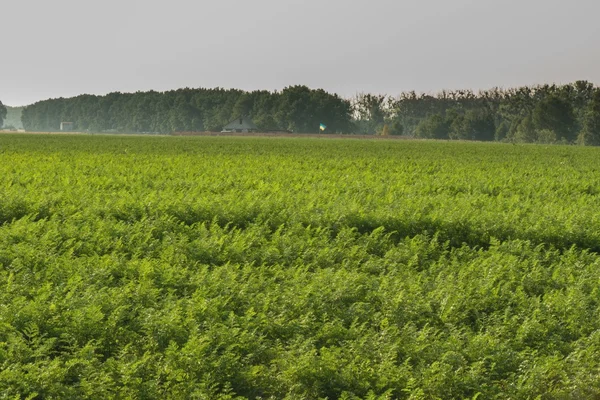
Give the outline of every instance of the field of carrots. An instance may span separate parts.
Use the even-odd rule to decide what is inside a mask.
[[[83,398],[182,399],[583,399],[600,397],[600,152],[597,148],[454,142],[251,137],[157,137],[93,135],[6,135],[0,135],[0,399],[70,399]]]

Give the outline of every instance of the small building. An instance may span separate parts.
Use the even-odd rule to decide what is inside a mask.
[[[242,117],[237,118],[229,123],[223,127],[222,132],[237,132],[244,133],[255,132],[258,130],[257,127],[249,117],[242,116]]]
[[[60,125],[60,131],[65,131],[69,132],[74,131],[74,123],[72,122],[61,122]]]

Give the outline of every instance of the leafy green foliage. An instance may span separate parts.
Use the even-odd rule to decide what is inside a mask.
[[[231,119],[246,115],[254,119],[261,130],[287,130],[299,132],[318,132],[320,123],[326,123],[329,132],[349,132],[351,123],[351,107],[349,102],[336,95],[327,93],[322,89],[312,90],[305,86],[292,86],[277,92],[260,91],[244,92],[240,90],[208,89],[186,89],[164,92],[111,93],[105,96],[83,95],[69,99],[52,99],[38,102],[25,108],[22,117],[23,124],[28,131],[58,131],[61,121],[73,121],[79,131],[110,131],[127,132],[166,133],[182,131],[220,131]]]
[[[516,141],[524,143],[533,143],[537,141],[538,137],[536,129],[532,117],[528,115],[520,121],[516,130],[515,137]]]
[[[491,141],[494,140],[496,129],[492,114],[484,110],[469,110],[463,115],[457,115],[452,122],[449,135],[451,139]]]
[[[420,138],[433,139],[446,139],[449,137],[450,123],[439,114],[435,114],[422,121],[416,128],[415,133],[416,137]]]
[[[537,104],[533,111],[532,115],[533,121],[537,129],[542,130],[550,130],[558,133],[558,138],[563,138],[568,141],[574,140],[576,129],[576,119],[572,105],[566,100],[552,94]]]
[[[21,117],[22,111],[24,107],[15,107],[5,106],[7,111],[6,116],[3,121],[5,129],[9,128],[20,129],[24,129],[21,121]]]
[[[599,89],[584,80],[565,85],[546,85],[503,90],[497,88],[477,93],[469,90],[443,91],[434,95],[409,93],[401,93],[398,97],[360,93],[351,99],[344,99],[320,89],[310,89],[305,86],[292,86],[276,92],[214,89],[185,89],[163,92],[111,93],[105,96],[84,95],[68,99],[54,99],[38,102],[25,108],[22,117],[23,124],[28,131],[57,131],[61,121],[73,121],[79,131],[98,131],[152,133],[165,133],[187,131],[219,131],[232,119],[243,115],[251,118],[261,131],[290,131],[298,133],[317,133],[321,122],[327,126],[326,133],[401,135],[420,138],[551,143],[579,143],[593,145],[594,125],[593,96]]]
[[[600,233],[598,216],[599,158],[595,148],[442,142],[409,142],[287,139],[7,135],[0,137],[0,391],[5,398],[204,398],[208,399],[267,398],[391,399],[396,398],[595,398],[600,396],[600,333]]]
[[[0,127],[2,127],[7,116],[7,110],[6,106],[3,105],[1,101],[0,102]]]
[[[596,90],[591,101],[589,103],[583,118],[583,128],[578,138],[580,143],[586,145],[600,145],[600,90]]]

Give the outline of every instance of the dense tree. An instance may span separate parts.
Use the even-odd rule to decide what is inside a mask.
[[[579,143],[586,145],[600,145],[600,88],[594,92],[594,93],[592,98],[583,117],[583,128],[579,136]]]
[[[21,114],[24,107],[17,107],[3,106],[6,108],[7,112],[3,122],[5,128],[22,129]]]
[[[503,121],[496,127],[495,131],[494,138],[497,141],[502,141],[506,139],[509,134],[510,130],[510,125],[508,121]]]
[[[556,95],[550,95],[538,103],[535,107],[532,113],[532,119],[536,129],[541,130],[549,130],[555,132],[559,138],[570,141],[576,138],[576,120],[573,107],[570,102]]]
[[[5,119],[7,115],[7,109],[0,100],[0,127],[2,127]]]
[[[247,93],[242,93],[237,99],[233,107],[232,113],[236,116],[246,116],[250,114],[252,110],[253,106],[254,100],[251,94]]]
[[[388,125],[389,129],[389,133],[390,135],[399,136],[404,134],[404,127],[400,119],[396,118],[395,117]]]
[[[415,131],[416,136],[420,138],[435,139],[447,139],[449,136],[449,126],[448,121],[438,114],[434,114],[420,122]]]
[[[390,116],[390,108],[389,110],[390,101],[388,97],[384,95],[376,95],[365,93],[358,93],[352,101],[353,111],[355,120],[356,132],[363,134],[372,134],[376,132],[382,131],[386,121]]]
[[[474,140],[489,141],[495,140],[494,139],[496,128],[493,115],[486,109],[480,110],[471,110],[467,112],[465,118],[468,131],[472,133]]]
[[[537,139],[537,134],[535,125],[531,116],[527,115],[518,125],[514,137],[515,141],[525,143],[534,143]]]
[[[250,117],[261,131],[319,132],[320,123],[327,125],[326,133],[375,134],[401,135],[441,139],[517,141],[522,142],[578,142],[586,144],[600,144],[595,138],[594,99],[598,90],[589,82],[579,81],[567,85],[546,85],[508,89],[495,88],[477,93],[469,90],[444,91],[434,94],[402,93],[396,97],[361,93],[350,99],[343,99],[337,95],[299,85],[287,87],[280,91],[246,91],[231,89],[187,88],[164,92],[111,93],[105,96],[84,95],[68,99],[59,98],[39,102],[27,107],[21,115],[26,130],[58,131],[61,121],[74,121],[77,130],[167,133],[177,131],[218,131],[231,120],[243,115]]]
[[[451,120],[450,127],[449,137],[453,139],[490,141],[494,140],[495,126],[493,116],[486,110],[469,110],[463,114],[465,115],[458,115]]]
[[[295,86],[287,88],[280,92],[227,90],[221,89],[181,89],[176,91],[162,92],[112,93],[106,96],[94,96],[84,95],[69,99],[53,99],[39,102],[24,109],[22,120],[27,130],[51,131],[59,129],[60,121],[74,121],[78,130],[104,131],[109,130],[131,132],[153,132],[166,133],[176,131],[218,131],[231,120],[245,114],[254,119],[260,129],[269,130],[287,130],[299,132],[318,132],[320,122],[326,124],[329,132],[351,132],[351,106],[349,101],[321,90],[312,90],[305,86]]]
[[[535,140],[538,143],[547,144],[551,144],[557,142],[558,138],[558,137],[555,131],[548,129],[542,129],[536,131]]]

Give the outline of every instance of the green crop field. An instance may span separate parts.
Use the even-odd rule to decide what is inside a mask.
[[[0,399],[130,398],[135,399],[319,399],[592,399],[600,397],[600,152],[597,148],[472,143],[279,138],[225,138],[38,135],[1,135],[0,140]]]

